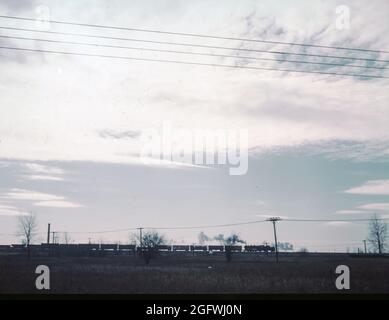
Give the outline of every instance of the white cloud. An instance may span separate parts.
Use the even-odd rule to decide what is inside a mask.
[[[347,215],[362,214],[366,214],[367,212],[363,210],[339,210],[335,212],[335,214],[342,215]]]
[[[343,192],[347,193],[354,194],[377,195],[389,195],[389,180],[370,180],[372,181],[368,181],[362,185],[357,187],[351,188]]]
[[[27,163],[23,165],[34,173],[53,174],[62,175],[64,174],[64,170],[56,167],[50,166],[34,163]]]
[[[78,208],[83,207],[82,205],[72,202],[66,199],[66,197],[34,191],[22,189],[11,189],[11,191],[1,195],[3,199],[11,200],[16,202],[19,201],[28,201],[32,202],[32,205],[36,206],[45,207],[68,208]],[[13,210],[13,208],[6,208],[5,206],[4,210]]]
[[[0,216],[17,216],[25,213],[24,210],[22,210],[12,205],[7,202],[0,202]]]
[[[61,196],[58,196],[29,190],[21,189],[13,188],[15,189],[11,189],[11,191],[4,194],[3,197],[8,199],[17,200],[37,201],[56,200],[62,200],[65,198]]]
[[[328,222],[324,223],[324,225],[334,227],[342,227],[350,225],[350,222],[344,221],[330,221],[332,222]]]
[[[37,180],[58,181],[63,181],[64,177],[65,171],[59,168],[35,163],[27,163],[23,165],[31,174],[25,175],[23,177],[24,179],[33,180]]]
[[[35,180],[52,181],[63,181],[64,179],[60,177],[56,176],[42,175],[25,175],[21,177],[28,180]]]
[[[19,215],[20,213],[20,212],[16,207],[10,206],[6,206],[0,205],[0,216],[8,216]]]
[[[369,203],[371,204],[367,204],[359,206],[358,208],[362,209],[371,210],[375,210],[384,211],[389,210],[389,203]]]
[[[356,161],[357,162],[371,161],[378,162],[385,162],[389,160],[389,141],[383,140],[366,140],[362,141],[352,140],[324,140],[315,142],[305,143],[300,146],[287,147],[283,147],[280,151],[290,150],[297,153],[316,155],[323,155],[327,158],[333,160],[343,159]]]
[[[53,201],[48,200],[50,201],[42,201],[34,203],[35,206],[47,207],[64,208],[78,208],[83,207],[82,205],[68,201],[63,201],[65,200],[60,201],[56,200],[58,201],[52,200]]]

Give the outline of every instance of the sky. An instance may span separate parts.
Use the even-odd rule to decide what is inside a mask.
[[[44,241],[47,222],[55,231],[68,232],[74,242],[129,242],[129,231],[96,233],[100,231],[142,227],[158,230],[174,243],[195,243],[200,230],[209,235],[238,233],[248,243],[271,242],[273,236],[270,222],[219,228],[197,228],[189,230],[169,230],[161,228],[181,226],[202,226],[254,221],[276,216],[293,219],[330,219],[369,218],[375,213],[389,218],[389,102],[388,79],[381,79],[192,65],[10,50],[0,48],[0,243],[14,243],[20,241],[16,235],[18,215],[34,212],[40,225],[36,242]],[[366,1],[194,1],[155,0],[137,1],[68,1],[0,0],[0,15],[33,18],[39,22],[0,18],[0,40],[0,46],[175,61],[309,71],[336,72],[389,76],[385,70],[357,68],[348,66],[388,67],[388,62],[370,60],[388,60],[389,54],[368,51],[362,52],[187,36],[59,24],[42,24],[39,19],[229,37],[389,51],[389,23],[386,18],[389,3],[380,0]],[[149,130],[160,130],[164,123],[186,130],[206,129],[233,132],[248,130],[248,166],[245,175],[230,176],[228,166],[195,165],[172,162],[145,163],[138,157],[144,143],[141,136]],[[292,242],[296,248],[307,247],[311,250],[353,250],[362,246],[368,230],[366,222],[284,222],[278,223],[279,242]],[[8,37],[34,38],[88,43],[224,55],[239,54],[237,58],[196,55],[16,39]],[[19,28],[164,42],[187,43],[211,47],[194,47],[31,32],[3,28]],[[345,59],[259,53],[248,50],[287,51],[291,53],[359,57],[369,60],[352,61]],[[341,67],[274,61],[256,61],[253,57],[284,59],[324,63],[341,63]],[[337,7],[346,5],[350,13],[349,26],[340,28]],[[245,50],[221,50],[214,46]]]

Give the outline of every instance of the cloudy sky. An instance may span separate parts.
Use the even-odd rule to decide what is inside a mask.
[[[324,219],[369,218],[374,212],[389,218],[389,79],[354,77],[165,63],[23,51],[0,48],[0,243],[19,241],[15,236],[17,215],[27,212],[36,212],[41,233],[36,241],[43,240],[46,224],[50,221],[54,230],[70,232],[74,241],[128,241],[128,232],[106,233],[81,233],[139,227],[198,226],[251,221],[276,216],[291,218]],[[389,51],[388,3],[383,1],[248,1],[182,1],[168,0],[117,1],[0,0],[0,15],[156,30],[286,42]],[[6,47],[149,59],[334,73],[348,73],[389,76],[389,72],[381,68],[389,67],[389,54],[284,45],[101,28],[0,18],[0,47]],[[226,166],[195,166],[165,163],[146,165],[139,158],[142,133],[149,129],[159,129],[164,122],[190,130],[199,129],[248,130],[249,164],[246,176],[230,176]],[[307,246],[313,250],[343,250],[360,246],[367,233],[366,223],[311,223],[281,222],[279,226],[279,240],[292,242],[296,247]],[[250,243],[272,241],[271,224],[263,224],[205,229],[208,235],[236,232]],[[188,230],[162,230],[166,237],[180,243],[194,243],[201,229]],[[187,46],[16,30],[11,28],[33,29],[46,31],[197,45]],[[336,8],[345,4],[350,10],[349,28],[339,28]],[[134,47],[138,50],[21,39],[22,38]],[[252,57],[322,63],[336,63],[342,66],[259,60]],[[300,54],[332,55],[363,58],[358,60],[304,56]],[[215,55],[210,56],[151,51],[149,49],[182,51]],[[287,55],[254,52],[249,50],[285,51]],[[214,47],[227,47],[238,50],[218,49]],[[234,59],[220,55],[238,55]]]

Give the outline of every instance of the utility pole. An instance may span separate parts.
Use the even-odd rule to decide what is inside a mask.
[[[273,223],[273,228],[275,243],[275,248],[276,260],[277,264],[279,260],[278,255],[278,246],[276,230],[276,222],[280,220],[282,220],[278,217],[273,217],[267,220],[270,221]]]
[[[367,253],[367,251],[366,240],[363,240],[364,244],[364,249],[366,255]]]
[[[50,229],[51,225],[52,224],[48,223],[47,238],[47,244],[50,244]]]

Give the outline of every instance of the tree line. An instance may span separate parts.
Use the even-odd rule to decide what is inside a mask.
[[[388,230],[387,224],[375,214],[370,221],[368,228],[368,236],[367,240],[369,244],[369,253],[375,253],[382,254],[387,250]],[[168,244],[165,236],[156,231],[147,231],[141,236],[133,234],[131,235],[132,241],[139,243],[141,248],[139,253],[147,265],[148,263],[159,254],[157,248],[158,246]],[[18,216],[18,230],[17,234],[21,239],[21,243],[25,245],[27,249],[27,254],[29,258],[31,254],[30,246],[37,236],[38,225],[36,215],[32,213],[22,215]],[[204,232],[200,232],[198,236],[200,244],[211,240],[215,240],[226,247],[225,253],[226,259],[229,263],[232,259],[233,253],[231,249],[231,246],[241,243],[246,243],[236,234],[232,234],[226,238],[223,233],[211,238],[204,234]],[[70,241],[70,235],[65,231],[63,240],[67,245]]]

